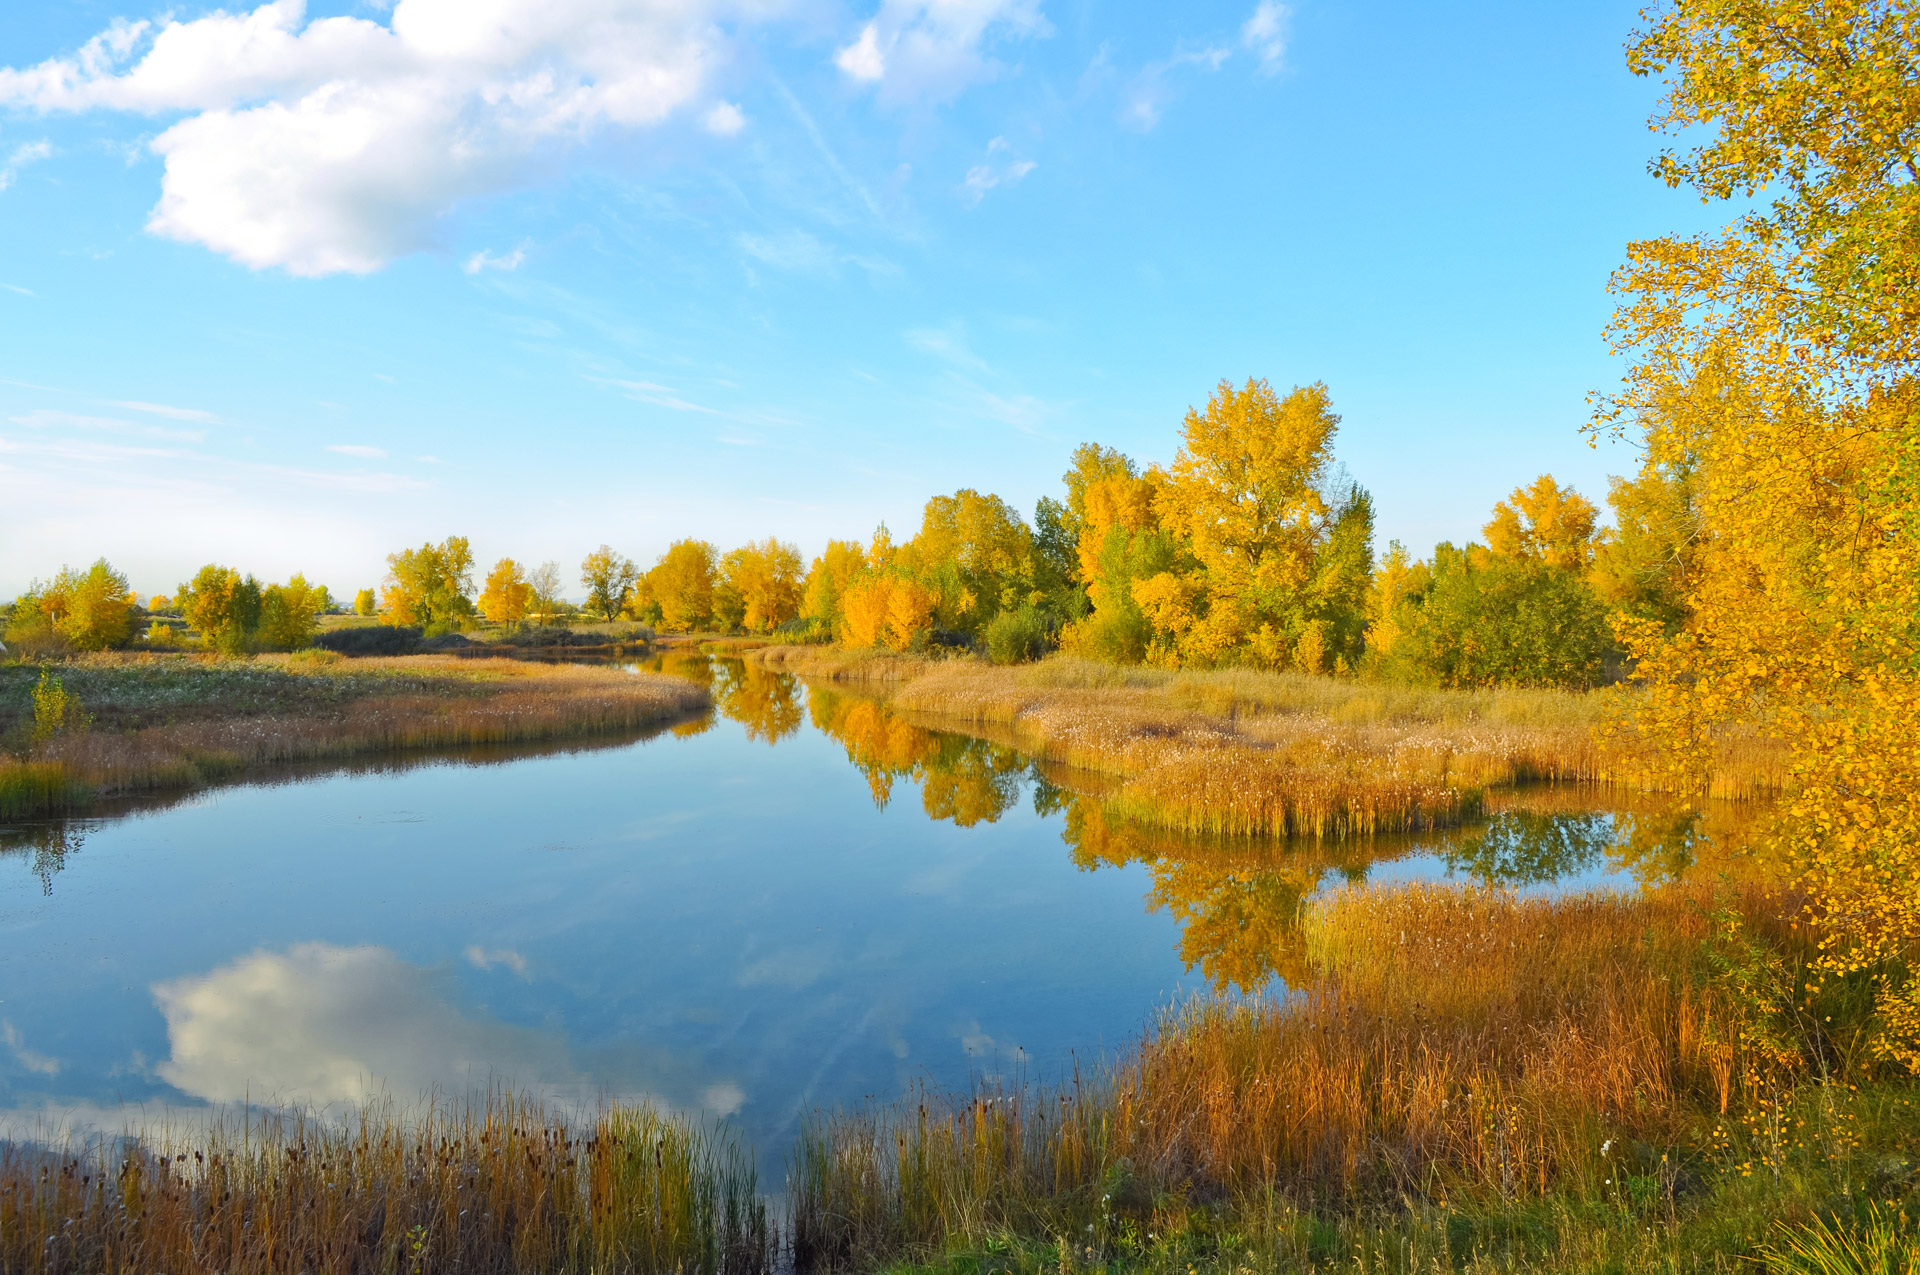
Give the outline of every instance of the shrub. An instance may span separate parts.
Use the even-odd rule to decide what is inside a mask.
[[[335,629],[319,635],[314,641],[317,647],[351,657],[399,655],[413,653],[418,648],[422,634],[419,628],[408,626],[374,625]]]
[[[985,634],[986,653],[992,663],[1001,665],[1028,662],[1039,658],[1045,654],[1050,644],[1049,627],[1044,616],[1033,606],[1027,605],[1014,610],[1001,612],[988,625]]]

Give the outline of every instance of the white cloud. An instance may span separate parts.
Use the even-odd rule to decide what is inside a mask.
[[[15,284],[9,283],[0,283],[0,287],[20,295],[32,298],[37,298],[38,294],[31,290]]]
[[[201,409],[185,408],[134,400],[135,401],[110,401],[108,405],[179,420],[213,423],[219,419],[212,413]]]
[[[0,1043],[4,1043],[17,1062],[28,1071],[49,1076],[56,1076],[61,1068],[58,1059],[27,1049],[21,1035],[11,1022],[0,1022]]]
[[[13,183],[20,168],[51,157],[53,152],[50,143],[41,141],[18,146],[12,151],[5,164],[0,166],[0,192],[8,189]]]
[[[838,51],[834,60],[843,72],[859,82],[877,84],[882,102],[940,101],[950,99],[971,83],[992,78],[1001,69],[982,49],[992,42],[1025,36],[1050,34],[1051,28],[1041,14],[1038,0],[883,0],[879,12],[861,28],[858,38]]]
[[[1192,66],[1207,72],[1216,71],[1231,55],[1231,48],[1211,46],[1200,49],[1178,52],[1166,59],[1147,64],[1129,85],[1122,103],[1121,120],[1145,132],[1157,126],[1165,107],[1177,93],[1169,77],[1175,71]]]
[[[464,272],[470,275],[476,275],[487,269],[492,269],[510,272],[516,269],[523,263],[525,256],[524,248],[517,248],[509,253],[498,256],[494,256],[484,249],[470,256],[463,265]]]
[[[431,245],[437,220],[463,199],[521,184],[549,166],[567,146],[602,128],[650,126],[697,99],[709,70],[724,54],[723,17],[756,11],[754,0],[398,0],[387,23],[356,17],[306,18],[303,0],[274,0],[245,13],[218,11],[189,21],[117,22],[73,54],[23,69],[0,68],[0,104],[66,111],[105,109],[186,114],[151,142],[165,162],[161,198],[148,223],[151,231],[211,248],[253,268],[281,267],[299,276],[372,271],[399,255]]]
[[[1259,61],[1261,74],[1274,74],[1280,69],[1286,48],[1287,24],[1290,14],[1288,7],[1276,0],[1260,0],[1253,13],[1242,27],[1240,37],[1242,46],[1254,52]]]
[[[489,951],[476,944],[466,947],[464,955],[471,966],[484,971],[497,966],[510,969],[524,980],[528,975],[528,964],[523,955],[510,949]]]
[[[111,418],[72,413],[50,409],[40,409],[10,418],[12,423],[36,430],[57,429],[73,429],[155,439],[196,442],[206,438],[205,430],[178,430]]]
[[[874,275],[890,275],[898,272],[898,267],[886,259],[847,252],[827,244],[806,231],[794,229],[766,235],[743,233],[736,236],[736,244],[744,255],[753,260],[782,270],[819,276],[835,276],[842,265],[855,265]]]
[[[257,951],[207,973],[157,984],[151,990],[167,1025],[171,1056],[155,1068],[161,1078],[191,1097],[217,1103],[260,1101],[318,1106],[359,1103],[384,1094],[406,1101],[425,1094],[456,1095],[497,1082],[553,1100],[586,1104],[610,1097],[630,1101],[656,1097],[671,1105],[732,1111],[745,1099],[738,1086],[655,1050],[584,1066],[561,1037],[466,1014],[451,1001],[447,979],[374,946],[342,947],[315,941],[280,952]]]
[[[988,365],[969,349],[963,325],[956,321],[942,329],[910,329],[904,335],[907,343],[914,348],[937,357],[955,366],[978,372],[990,372]]]
[[[746,118],[739,108],[733,103],[721,101],[708,111],[703,118],[703,126],[710,132],[718,136],[727,137],[737,136],[746,126]]]
[[[969,168],[960,191],[970,204],[978,204],[988,191],[997,186],[1016,183],[1038,166],[1034,161],[1003,159],[996,163],[994,157],[1010,149],[1004,138],[996,137],[989,144],[987,162]]]
[[[388,454],[386,450],[376,446],[356,444],[337,444],[326,447],[327,451],[355,458],[370,459],[384,459]]]

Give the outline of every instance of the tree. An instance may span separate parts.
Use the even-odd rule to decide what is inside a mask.
[[[1295,388],[1282,400],[1264,380],[1250,379],[1243,388],[1222,380],[1203,412],[1188,410],[1181,449],[1169,471],[1153,474],[1152,517],[1178,541],[1181,563],[1129,586],[1132,597],[1156,632],[1156,648],[1167,661],[1206,665],[1237,658],[1270,667],[1329,662],[1336,647],[1356,639],[1362,623],[1357,612],[1371,573],[1371,503],[1362,490],[1335,480],[1331,449],[1338,422],[1324,384]]]
[[[837,632],[841,616],[841,599],[847,587],[869,568],[865,549],[856,541],[829,540],[822,554],[814,559],[805,581],[800,614]]]
[[[473,560],[468,541],[463,537],[449,537],[439,545],[425,544],[416,550],[405,550],[388,557],[389,572],[382,596],[382,609],[399,625],[447,626],[474,613],[472,576]]]
[[[997,496],[964,488],[950,496],[936,496],[925,504],[920,532],[899,551],[894,564],[937,597],[935,617],[942,626],[970,633],[980,633],[996,614],[1040,599],[1035,590],[1032,535],[1017,511]]]
[[[761,542],[748,544],[727,554],[720,564],[721,578],[738,598],[741,611],[740,624],[751,632],[767,632],[798,615],[801,598],[801,559],[797,548],[771,537]]]
[[[98,560],[83,572],[64,567],[51,584],[35,587],[29,591],[49,629],[77,650],[100,650],[125,646],[133,636],[134,601],[125,576],[111,567],[104,558]]]
[[[310,645],[318,616],[324,609],[327,601],[325,587],[309,586],[302,574],[295,574],[286,585],[271,585],[261,592],[257,642],[271,650],[298,650]]]
[[[1483,529],[1489,550],[1505,557],[1546,562],[1570,570],[1583,571],[1592,559],[1598,509],[1571,487],[1561,487],[1551,475],[1541,475],[1532,485],[1515,489],[1508,500],[1495,504],[1493,516]]]
[[[672,543],[646,577],[647,592],[660,609],[662,626],[671,631],[689,631],[710,623],[713,618],[717,552],[709,542],[693,539],[684,539]]]
[[[581,565],[581,581],[587,592],[587,607],[596,612],[607,622],[616,618],[640,573],[634,563],[604,544],[584,559]]]
[[[360,616],[373,616],[377,610],[375,591],[371,588],[363,588],[357,591],[353,606],[353,613]]]
[[[262,586],[250,575],[244,577],[234,568],[210,564],[201,569],[190,583],[179,586],[175,594],[183,616],[199,634],[203,645],[230,655],[241,654],[248,650],[261,619]]]
[[[1676,0],[1653,11],[1627,51],[1636,74],[1665,76],[1666,93],[1653,123],[1685,138],[1691,149],[1661,153],[1652,169],[1671,186],[1690,185],[1707,200],[1769,195],[1722,233],[1634,242],[1616,279],[1615,347],[1632,358],[1625,390],[1596,418],[1595,428],[1639,431],[1650,463],[1667,476],[1686,475],[1693,534],[1684,579],[1685,617],[1676,627],[1655,615],[1624,617],[1618,628],[1646,685],[1638,722],[1662,753],[1653,778],[1697,791],[1721,732],[1765,702],[1765,725],[1790,745],[1796,787],[1780,818],[1780,844],[1795,857],[1831,974],[1863,973],[1877,987],[1881,1050],[1920,1069],[1920,988],[1909,974],[1920,939],[1920,674],[1920,394],[1911,371],[1920,355],[1920,95],[1913,92],[1920,42],[1911,7],[1878,0],[1801,0],[1797,4]]]
[[[520,621],[526,616],[534,601],[534,588],[523,576],[521,566],[512,558],[503,558],[496,563],[486,580],[484,589],[478,601],[478,607],[486,619],[494,623],[508,624]]]
[[[856,647],[883,645],[897,651],[908,650],[918,636],[931,626],[940,598],[934,591],[905,576],[875,574],[861,578],[848,587],[843,596],[843,642]]]
[[[530,613],[539,617],[543,623],[551,623],[557,618],[565,618],[566,604],[561,595],[561,577],[558,562],[547,561],[528,575],[528,584],[531,591]]]

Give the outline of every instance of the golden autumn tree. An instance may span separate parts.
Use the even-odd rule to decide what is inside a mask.
[[[1296,387],[1282,399],[1264,380],[1250,379],[1243,388],[1222,380],[1203,411],[1188,410],[1177,459],[1162,479],[1154,504],[1160,524],[1177,537],[1192,566],[1164,571],[1131,585],[1134,599],[1163,638],[1170,660],[1204,665],[1242,658],[1261,665],[1323,664],[1332,643],[1358,643],[1363,601],[1371,571],[1372,502],[1357,488],[1331,492],[1333,440],[1339,424],[1324,384]]]
[[[478,604],[481,614],[490,622],[504,624],[515,623],[525,618],[534,602],[534,587],[526,578],[521,565],[511,558],[501,558],[487,576]]]
[[[802,581],[802,561],[798,548],[769,536],[765,541],[750,543],[728,553],[720,562],[720,578],[738,599],[740,626],[752,632],[765,633],[795,617],[799,611]]]
[[[1032,599],[1035,581],[1032,533],[1018,512],[996,495],[963,488],[952,495],[932,497],[924,507],[921,528],[892,558],[892,567],[911,576],[921,589],[936,595],[935,618],[944,627],[977,634],[1000,612],[1016,608]]]
[[[695,539],[684,539],[672,543],[645,577],[645,587],[650,600],[659,608],[662,626],[671,631],[685,632],[709,624],[713,619],[718,556],[713,544]]]
[[[1491,520],[1482,528],[1489,550],[1496,554],[1515,559],[1539,561],[1568,570],[1585,571],[1592,559],[1598,509],[1570,486],[1563,487],[1550,475],[1542,475],[1528,486],[1515,488],[1507,500],[1496,503]]]
[[[841,599],[848,586],[868,569],[866,550],[856,541],[829,540],[821,555],[813,560],[804,584],[800,615],[836,631],[841,617]]]
[[[1920,990],[1907,972],[1920,949],[1920,567],[1920,398],[1911,372],[1920,347],[1920,94],[1920,23],[1911,7],[1878,0],[1678,0],[1654,12],[1628,49],[1633,71],[1664,77],[1666,93],[1654,122],[1690,142],[1655,159],[1655,174],[1712,200],[1768,195],[1721,233],[1634,242],[1616,279],[1615,345],[1634,359],[1624,391],[1603,410],[1596,426],[1641,432],[1649,466],[1687,477],[1693,527],[1682,623],[1629,615],[1618,626],[1647,688],[1638,724],[1661,748],[1661,777],[1679,785],[1700,774],[1725,729],[1765,703],[1764,724],[1791,744],[1795,786],[1778,820],[1779,839],[1797,860],[1828,970],[1874,980],[1886,1054],[1920,1068]]]
[[[389,572],[381,594],[381,608],[395,624],[445,626],[473,613],[472,592],[473,557],[467,538],[452,535],[439,544],[429,543],[388,556]]]

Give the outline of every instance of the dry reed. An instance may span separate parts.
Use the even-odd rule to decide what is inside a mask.
[[[756,1275],[772,1268],[777,1243],[748,1158],[723,1132],[640,1108],[614,1108],[578,1121],[507,1094],[471,1105],[435,1108],[404,1122],[379,1105],[364,1108],[347,1120],[246,1115],[191,1139],[107,1139],[82,1147],[0,1143],[0,1269],[16,1275],[234,1275],[510,1272]]]
[[[20,792],[12,817],[71,811],[98,797],[198,786],[256,765],[339,758],[409,749],[552,740],[638,730],[698,711],[710,703],[707,689],[681,679],[600,666],[418,656],[340,662],[258,661],[237,665],[152,656],[79,665],[66,677],[96,719],[93,729],[64,733],[35,748],[32,762],[0,766],[0,803]]]
[[[1109,797],[1119,815],[1185,832],[1223,835],[1335,838],[1456,826],[1480,814],[1486,788],[1539,782],[1605,785],[1631,792],[1641,769],[1601,736],[1612,702],[1602,695],[1542,690],[1433,690],[1255,670],[1174,671],[1116,666],[1060,657],[1016,669],[963,660],[928,662],[805,647],[769,649],[756,657],[802,674],[891,685],[894,706],[969,730],[1003,728],[1017,746],[1050,762],[1121,777],[1124,782]],[[1770,795],[1786,782],[1783,756],[1750,730],[1728,737],[1710,789],[1715,796],[1739,799]]]
[[[1096,1249],[1122,1224],[1167,1228],[1190,1202],[1280,1192],[1290,1199],[1445,1199],[1450,1193],[1508,1201],[1601,1187],[1628,1141],[1672,1147],[1742,1099],[1749,1068],[1741,1029],[1752,1009],[1721,991],[1696,967],[1710,923],[1699,892],[1528,901],[1490,890],[1414,887],[1337,893],[1309,906],[1305,921],[1312,975],[1280,1001],[1202,1001],[1167,1012],[1130,1053],[1092,1078],[855,1112],[816,1120],[798,1145],[788,1192],[795,1255],[802,1265],[840,1267],[929,1256],[952,1244],[978,1245],[1005,1233],[1083,1237]],[[1757,887],[1727,901],[1776,942],[1795,942]]]

